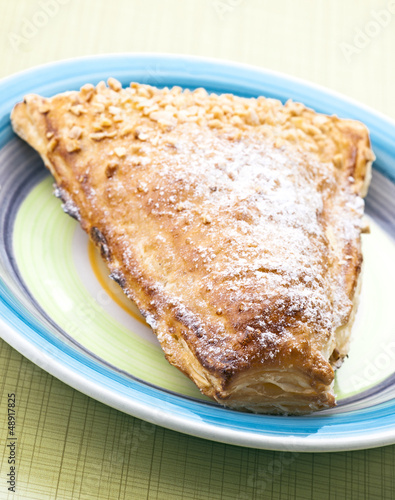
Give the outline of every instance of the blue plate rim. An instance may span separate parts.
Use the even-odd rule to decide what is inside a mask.
[[[391,420],[395,401],[359,411],[358,415],[363,423],[362,430],[352,420],[348,420],[349,414],[329,416],[287,417],[260,416],[240,413],[185,400],[181,397],[162,393],[154,388],[148,389],[137,383],[132,384],[121,377],[115,380],[109,379],[106,371],[98,366],[88,366],[76,358],[69,359],[61,350],[53,346],[39,344],[33,329],[0,301],[0,311],[3,316],[0,320],[3,339],[40,367],[76,389],[102,402],[120,410],[158,425],[189,434],[220,442],[256,448],[298,452],[302,451],[315,452],[352,450],[370,448],[395,443],[395,425]],[[108,73],[118,67],[118,73],[132,70],[120,70],[118,64],[128,62],[173,65],[179,71],[186,67],[198,67],[202,65],[211,71],[228,73],[246,71],[253,82],[259,76],[268,81],[281,82],[283,86],[293,86],[292,98],[300,92],[315,91],[315,100],[323,96],[334,100],[340,109],[350,107],[357,114],[366,114],[374,120],[375,130],[387,136],[395,133],[395,122],[384,115],[352,99],[313,83],[277,72],[244,64],[204,57],[154,53],[118,54],[88,56],[47,63],[12,75],[0,81],[0,89],[4,97],[10,88],[16,89],[23,80],[19,100],[31,87],[29,76],[41,79],[49,72],[57,75],[57,70],[63,70],[70,80],[77,65],[80,69],[87,62],[100,67],[97,74],[106,72],[107,76],[118,76]],[[9,125],[10,98],[0,106],[0,124]],[[275,422],[284,424],[284,418],[289,422],[289,429],[280,434],[272,431]],[[388,166],[381,171],[394,182],[395,167]],[[298,433],[297,423],[316,430]],[[365,430],[367,422],[381,423],[379,428]],[[313,107],[310,99],[304,102]],[[109,380],[115,384],[108,386]],[[77,75],[82,77],[84,70]],[[60,82],[68,81],[61,77]]]

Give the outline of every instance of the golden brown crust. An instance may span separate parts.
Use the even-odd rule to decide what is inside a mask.
[[[361,261],[360,238],[363,203],[360,196],[366,194],[373,157],[366,128],[361,123],[320,115],[298,103],[282,103],[271,99],[246,99],[228,95],[208,95],[202,88],[192,92],[133,84],[125,90],[112,78],[107,88],[103,83],[46,99],[32,95],[16,106],[11,117],[15,131],[37,149],[54,176],[68,212],[77,217],[107,261],[112,274],[150,322],[169,361],[193,379],[202,392],[229,406],[257,411],[304,413],[333,405],[333,367],[346,353]]]

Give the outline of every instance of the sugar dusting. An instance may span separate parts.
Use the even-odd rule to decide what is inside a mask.
[[[100,85],[93,95],[89,94],[90,105],[77,119],[83,133],[78,139],[79,175],[85,179],[80,185],[88,203],[105,226],[107,238],[119,248],[121,262],[137,281],[142,280],[141,268],[150,284],[151,300],[145,314],[161,341],[172,335],[160,321],[170,313],[193,334],[187,340],[199,358],[214,366],[220,361],[225,369],[251,361],[254,356],[264,363],[276,357],[281,347],[290,339],[309,335],[311,343],[319,352],[329,344],[335,329],[346,322],[352,306],[345,284],[343,250],[347,245],[358,253],[363,202],[352,190],[352,179],[344,180],[332,159],[337,147],[326,132],[330,118],[317,115],[302,119],[305,107],[292,103],[284,106],[273,100],[236,98],[232,96],[209,96],[203,90],[193,93],[136,86],[121,91]],[[94,166],[89,151],[93,141],[102,161]],[[75,94],[76,105],[84,108],[83,98]],[[84,121],[94,124],[94,132],[84,129]],[[106,145],[110,137],[113,145],[110,151]],[[69,212],[73,207],[67,202]]]
[[[197,351],[203,359],[221,358],[227,367],[235,363],[235,351],[248,362],[248,348],[240,349],[241,345],[261,346],[261,363],[275,357],[278,347],[288,338],[309,332],[316,335],[318,348],[345,319],[351,308],[351,302],[345,293],[343,284],[331,270],[337,254],[327,236],[327,211],[338,212],[332,205],[334,201],[341,209],[335,229],[342,242],[353,241],[359,236],[359,221],[362,205],[357,197],[336,188],[336,173],[332,164],[323,165],[314,155],[300,152],[293,148],[276,148],[266,139],[252,136],[236,141],[189,125],[184,131],[181,125],[177,141],[177,151],[169,154],[165,136],[157,138],[154,147],[147,141],[150,165],[144,165],[145,189],[141,195],[141,209],[161,222],[156,240],[167,247],[168,275],[161,278],[169,282],[157,296],[165,294],[178,319],[195,333]],[[188,250],[182,259],[168,237],[170,224],[173,233],[183,240]],[[214,333],[209,327],[213,307],[225,311],[218,319]],[[238,308],[243,321],[227,323],[228,312]],[[169,333],[162,329],[158,335],[163,338]],[[185,273],[189,274],[189,280],[185,280]],[[155,257],[162,259],[159,251]]]

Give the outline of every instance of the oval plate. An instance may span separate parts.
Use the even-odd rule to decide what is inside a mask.
[[[0,108],[0,328],[3,339],[36,364],[71,386],[100,401],[129,414],[171,429],[216,441],[258,448],[291,451],[334,451],[360,449],[395,443],[395,328],[391,322],[393,287],[395,280],[395,151],[393,147],[395,123],[380,114],[337,94],[306,82],[273,72],[244,65],[194,57],[153,54],[117,54],[69,60],[42,66],[15,75],[0,82],[2,101]],[[36,153],[13,134],[9,118],[12,106],[30,92],[48,96],[111,77],[119,79],[125,87],[132,81],[160,86],[205,87],[208,91],[227,92],[249,97],[263,96],[300,101],[320,112],[361,120],[370,128],[373,147],[377,157],[371,188],[365,205],[373,233],[364,239],[365,267],[364,286],[350,357],[338,373],[336,387],[339,405],[334,409],[303,417],[254,415],[225,409],[202,397],[188,379],[167,364],[153,335],[115,292],[111,294],[105,277],[93,273],[92,267],[99,267],[83,233],[72,220],[62,215],[58,203],[51,195],[51,180]],[[81,310],[80,304],[89,304]]]

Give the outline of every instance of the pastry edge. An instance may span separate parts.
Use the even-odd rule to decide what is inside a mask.
[[[275,413],[309,413],[316,410],[327,408],[335,405],[335,400],[333,392],[333,376],[330,385],[318,380],[315,389],[311,387],[312,374],[298,368],[294,368],[295,379],[300,379],[299,387],[305,387],[305,394],[291,392],[292,398],[270,396],[271,400],[261,392],[258,398],[266,397],[267,404],[262,404],[254,398],[255,384],[261,387],[265,384],[270,384],[270,390],[275,392],[275,387],[279,387],[286,393],[285,385],[281,386],[281,373],[289,373],[291,369],[277,370],[259,370],[260,376],[252,383],[243,383],[244,379],[252,377],[255,369],[245,371],[234,377],[230,384],[226,376],[221,377],[209,370],[198,361],[180,334],[172,337],[183,355],[177,356],[178,351],[173,349],[162,340],[161,344],[166,356],[172,364],[176,366],[194,381],[203,393],[213,398],[220,403],[226,406],[237,409],[245,409],[256,412]],[[13,125],[15,132],[19,135],[38,151],[49,169],[57,181],[59,176],[47,153],[47,146],[36,132],[33,122],[36,118],[29,115],[26,105],[21,103],[14,108],[13,115]],[[356,312],[361,280],[361,273],[358,279],[358,285],[355,289],[352,311],[348,323],[338,328],[334,334],[335,344],[334,348],[339,350],[339,359],[343,359],[347,354],[352,325]],[[373,157],[367,161],[369,146],[367,142],[365,151],[363,145],[358,149],[358,156],[355,160],[354,168],[359,177],[358,191],[361,196],[365,196],[370,180]],[[128,297],[135,301],[140,309],[151,321],[153,329],[160,340],[164,328],[169,328],[168,324],[164,326],[152,319],[148,303],[149,297],[136,287],[131,287],[129,282],[128,286],[123,286],[124,290]],[[89,223],[80,217],[80,222],[85,231],[89,234],[98,248],[102,251],[103,247],[101,242],[92,238],[92,228]],[[237,396],[240,389],[245,395],[246,387],[250,387],[251,397],[250,402],[244,400],[241,405]],[[111,273],[121,275],[121,263],[115,261],[108,263]],[[177,332],[186,326],[175,321],[173,326]],[[70,203],[70,200],[64,199],[65,204]],[[338,368],[338,361],[332,365]]]

